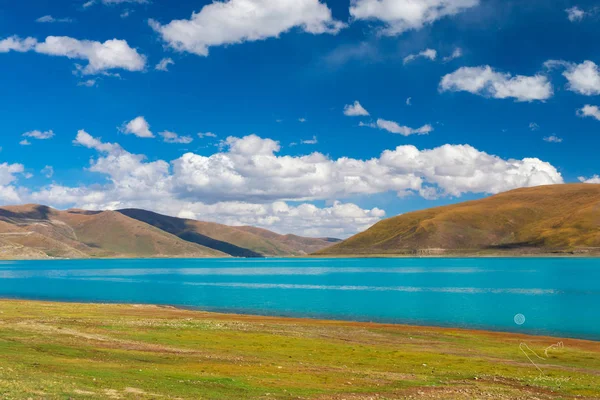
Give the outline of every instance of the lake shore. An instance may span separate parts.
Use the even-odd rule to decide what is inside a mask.
[[[200,399],[237,398],[398,399],[402,398],[461,399],[486,398],[519,399],[600,398],[600,344],[591,341],[458,329],[211,313],[177,308],[145,305],[87,304],[10,300],[0,300],[0,395],[4,398],[191,398]]]

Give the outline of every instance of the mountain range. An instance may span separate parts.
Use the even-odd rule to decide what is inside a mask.
[[[332,245],[336,239],[307,238],[293,235],[282,235],[254,227],[234,227],[214,223],[170,217],[143,210],[131,209],[116,211],[90,211],[74,209],[62,211],[41,205],[0,206],[0,259],[94,258],[137,258],[162,257],[185,258],[218,257],[281,257],[306,255]]]
[[[367,230],[333,246],[317,251],[317,255],[325,256],[374,255],[483,255],[572,254],[600,254],[600,184],[566,184],[524,188],[506,192],[483,199],[408,213],[384,220]]]
[[[74,209],[63,211],[40,205],[29,205],[0,207],[0,259],[93,258],[139,258],[162,257],[185,258],[218,257],[283,257],[312,255],[323,256],[369,256],[486,255],[600,254],[600,184],[567,184],[518,189],[477,200],[407,213],[381,221],[369,229],[343,241],[327,238],[310,238],[293,235],[281,235],[264,229],[246,226],[236,227],[209,222],[171,217],[140,209],[127,209],[116,211],[90,211]]]

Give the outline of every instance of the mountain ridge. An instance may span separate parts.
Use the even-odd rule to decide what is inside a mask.
[[[505,192],[482,199],[411,212],[381,221],[369,229],[329,248],[315,252],[316,255],[471,255],[582,254],[600,254],[600,185],[590,184],[566,184],[523,188]]]
[[[178,258],[238,257],[295,256],[308,254],[300,246],[294,247],[275,239],[267,239],[238,228],[214,223],[170,217],[144,210],[134,209],[115,211],[95,211],[72,209],[63,211],[36,204],[0,207],[0,259],[95,258],[158,258],[163,257]],[[331,245],[329,241],[322,239],[302,238],[312,243],[311,251]],[[271,232],[274,237],[283,236]]]

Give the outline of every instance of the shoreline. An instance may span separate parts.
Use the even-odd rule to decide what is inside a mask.
[[[503,336],[517,338],[555,341],[556,340],[564,340],[594,343],[600,346],[600,339],[594,339],[566,336],[554,336],[546,334],[538,334],[527,332],[515,332],[511,331],[437,325],[429,325],[375,321],[348,320],[322,317],[264,314],[250,312],[246,313],[239,311],[212,310],[198,306],[185,306],[169,304],[136,303],[116,302],[90,302],[74,300],[54,300],[12,297],[0,297],[0,306],[4,303],[35,303],[49,305],[72,305],[123,307],[134,307],[151,308],[189,312],[224,320],[234,320],[238,319],[249,320],[294,323],[309,325],[336,326],[342,326],[364,328],[390,328],[407,331],[416,329],[426,331],[452,333],[452,332],[478,334],[492,336]]]
[[[326,400],[408,399],[472,399],[476,398],[557,400],[569,398],[600,399],[600,346],[594,341],[450,328],[230,314],[190,310],[169,306],[50,302],[25,300],[0,300],[0,356],[2,360],[0,392],[4,398],[67,398],[78,399],[101,398],[139,399],[173,398],[188,399],[307,399]]]
[[[249,260],[280,259],[284,260],[305,259],[410,259],[487,259],[493,258],[502,259],[533,259],[537,258],[546,259],[563,259],[567,258],[578,259],[600,259],[600,254],[565,254],[542,253],[538,254],[525,254],[521,255],[511,254],[507,255],[501,254],[477,255],[462,254],[434,255],[416,255],[394,254],[378,254],[324,255],[319,254],[317,255],[309,254],[301,256],[276,256],[254,257],[203,257],[199,258],[179,257],[111,257],[85,258],[60,258],[56,257],[44,258],[30,258],[26,259],[10,258],[0,258],[0,262],[17,262],[40,261],[84,261],[101,260],[108,261],[131,260],[223,260],[231,261],[232,260]]]

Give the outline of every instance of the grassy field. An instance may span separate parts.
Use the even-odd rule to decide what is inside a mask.
[[[403,399],[407,398],[460,399],[545,399],[600,398],[600,343],[574,340],[543,337],[449,329],[216,314],[152,306],[50,303],[0,300],[0,399],[177,398],[208,399]]]

